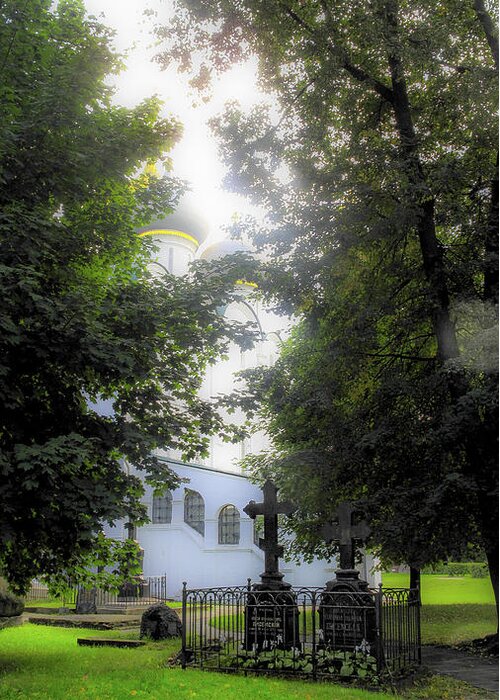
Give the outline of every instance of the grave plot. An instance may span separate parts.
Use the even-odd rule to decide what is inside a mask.
[[[299,675],[337,680],[362,680],[375,684],[386,674],[408,674],[420,664],[420,599],[418,590],[402,589],[370,589],[355,568],[356,548],[362,544],[368,533],[365,522],[355,522],[355,512],[349,503],[341,504],[336,515],[336,522],[323,526],[322,533],[326,540],[338,543],[340,554],[340,565],[335,578],[323,587],[294,588],[284,581],[278,565],[282,550],[278,543],[277,517],[279,513],[290,513],[292,505],[278,502],[276,488],[270,481],[264,486],[264,503],[250,502],[244,509],[251,518],[264,514],[264,537],[258,545],[265,551],[265,570],[261,575],[261,582],[239,587],[189,590],[185,584],[183,593],[182,626],[182,664],[185,669],[189,665],[216,670]]]

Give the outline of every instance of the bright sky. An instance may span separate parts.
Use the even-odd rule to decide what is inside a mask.
[[[222,191],[221,185],[224,169],[217,155],[216,144],[206,124],[209,118],[222,111],[224,103],[230,99],[237,99],[245,108],[257,102],[259,97],[255,82],[255,67],[250,64],[236,67],[213,86],[213,98],[209,104],[200,104],[187,84],[188,76],[177,74],[173,67],[163,72],[151,59],[155,52],[151,30],[152,19],[143,15],[144,9],[153,7],[158,13],[156,20],[161,23],[172,13],[172,3],[168,0],[84,0],[88,12],[116,31],[115,46],[121,52],[128,51],[127,68],[117,79],[116,102],[125,106],[133,106],[146,97],[156,94],[165,102],[164,113],[177,116],[184,125],[184,137],[171,153],[174,174],[190,182],[194,199],[210,223],[210,240],[216,240],[224,237],[220,226],[230,223],[233,214],[253,211],[243,198]]]

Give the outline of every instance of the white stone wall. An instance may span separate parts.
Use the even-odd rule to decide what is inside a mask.
[[[264,554],[254,543],[254,522],[242,511],[250,500],[261,501],[263,493],[245,477],[200,466],[171,462],[171,467],[183,478],[190,481],[173,491],[172,519],[170,524],[150,524],[137,528],[137,539],[144,551],[144,576],[167,576],[167,596],[176,599],[180,599],[183,581],[187,582],[189,588],[201,588],[240,585],[245,585],[248,577],[257,583],[264,568]],[[315,560],[311,563],[298,564],[282,561],[281,568],[285,580],[295,586],[321,586],[334,577],[335,562]],[[220,511],[225,505],[234,505],[240,513],[240,542],[236,545],[222,545],[218,543],[218,519]],[[202,494],[205,504],[205,535],[201,535],[184,522],[184,500],[186,487]],[[380,581],[380,575],[370,571],[374,561],[368,556],[360,570],[362,578],[377,586]],[[105,533],[123,539],[127,535],[123,523]],[[153,496],[151,488],[147,486],[144,500],[151,518]]]

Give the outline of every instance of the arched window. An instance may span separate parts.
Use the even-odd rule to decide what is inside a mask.
[[[171,523],[172,515],[172,494],[168,490],[166,493],[160,496],[153,496],[152,513],[152,523],[154,524]]]
[[[203,536],[205,528],[205,507],[203,498],[198,492],[187,489],[184,502],[184,521],[197,532]]]
[[[240,515],[238,510],[232,505],[227,505],[221,509],[218,521],[218,540],[219,544],[239,544],[240,538]]]

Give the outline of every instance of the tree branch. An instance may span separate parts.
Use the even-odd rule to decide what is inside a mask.
[[[334,45],[328,40],[323,39],[316,30],[312,28],[293,10],[282,2],[281,4],[286,14],[312,37],[317,44],[323,44],[327,51],[339,61],[342,68],[344,69],[356,80],[361,83],[365,83],[372,88],[385,100],[391,104],[393,100],[393,94],[391,89],[383,83],[370,75],[363,69],[351,63],[346,51],[340,47]],[[329,11],[325,10],[328,20]]]
[[[495,24],[486,9],[483,0],[474,0],[474,8],[485,33],[487,40],[491,50],[496,69],[498,70],[499,66],[499,48],[498,33]]]
[[[436,357],[425,357],[417,356],[401,353],[360,353],[360,356],[377,358],[404,359],[415,361],[432,362],[436,362]]]

